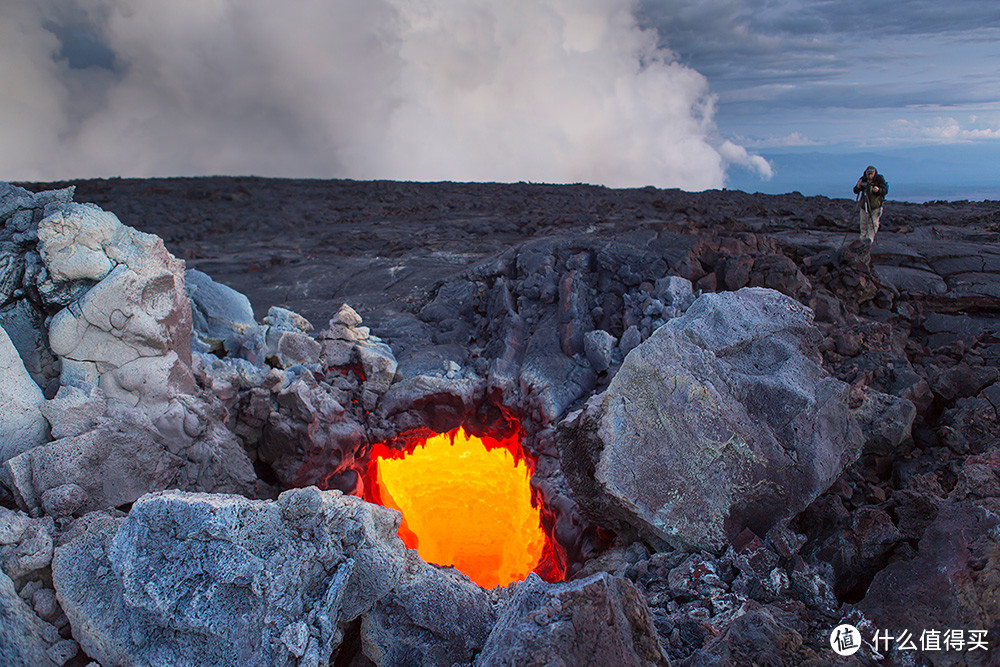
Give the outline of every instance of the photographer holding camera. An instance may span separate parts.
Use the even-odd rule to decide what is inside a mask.
[[[882,211],[883,202],[888,190],[887,183],[882,175],[878,173],[875,167],[870,165],[859,179],[853,190],[857,194],[860,212],[860,238],[872,244],[878,228]]]

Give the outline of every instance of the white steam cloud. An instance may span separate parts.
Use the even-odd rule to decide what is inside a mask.
[[[0,146],[0,178],[18,180],[100,176],[155,176],[229,174],[429,180],[587,182],[618,186],[658,185],[697,190],[722,186],[728,164],[738,164],[769,176],[767,162],[718,137],[712,120],[713,100],[705,78],[657,46],[657,34],[638,27],[631,0],[299,0],[277,3],[270,0],[77,0],[73,2],[0,0]]]

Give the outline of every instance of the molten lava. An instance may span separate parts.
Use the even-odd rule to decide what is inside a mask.
[[[432,436],[407,453],[381,445],[373,447],[366,494],[369,500],[399,510],[404,517],[399,533],[407,547],[416,549],[423,559],[431,563],[454,566],[485,589],[520,580],[539,565],[546,545],[546,536],[541,526],[539,509],[532,506],[528,465],[513,454],[520,451],[515,438],[498,441],[470,436],[462,428],[450,433]]]

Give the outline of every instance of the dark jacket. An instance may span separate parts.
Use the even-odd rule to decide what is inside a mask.
[[[885,197],[888,191],[888,186],[883,176],[876,172],[870,179],[866,179],[863,175],[860,181],[853,189],[854,193],[858,194],[864,191],[868,204],[868,210],[873,210],[882,206]],[[878,192],[873,194],[872,190],[873,186],[878,188]]]

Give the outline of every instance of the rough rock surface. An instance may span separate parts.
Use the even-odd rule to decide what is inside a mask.
[[[44,281],[46,273],[37,249],[37,228],[41,220],[70,203],[74,192],[72,187],[33,193],[21,188],[0,182],[0,327],[5,329],[21,357],[25,367],[39,386],[45,390],[59,372],[58,364],[48,346],[46,316],[52,312],[44,307],[46,299],[53,295],[39,287],[39,279]]]
[[[969,457],[959,472],[953,490],[932,509],[933,515],[925,518],[926,525],[916,545],[916,553],[912,558],[897,560],[875,574],[867,593],[859,606],[879,628],[935,628],[973,630],[988,633],[983,637],[989,649],[937,655],[927,651],[926,656],[932,665],[956,665],[966,659],[972,664],[987,664],[996,658],[996,647],[991,641],[996,631],[1000,597],[1000,451],[995,448],[986,454]],[[913,515],[907,512],[907,522],[900,527],[911,530]],[[892,658],[902,658],[898,651]]]
[[[52,572],[59,599],[85,652],[103,664],[325,665],[343,638],[341,627],[371,609],[374,603],[397,585],[405,566],[402,543],[396,535],[398,514],[337,493],[307,488],[285,492],[274,502],[253,501],[234,496],[166,492],[142,497],[123,520],[96,513],[82,518],[72,537],[56,549]]]
[[[37,617],[26,602],[19,597],[10,578],[0,571],[0,625],[4,629],[0,636],[0,663],[13,666],[30,665],[40,667],[49,667],[55,664],[46,654],[46,624]]]
[[[600,573],[578,581],[549,585],[532,573],[518,587],[513,596],[502,608],[496,623],[475,663],[479,667],[506,665],[539,666],[557,664],[594,664],[632,666],[666,665],[670,663],[663,654],[645,602],[635,587],[627,580]]]
[[[372,611],[364,615],[360,629],[363,654],[377,665],[420,665],[428,667],[439,665],[469,664],[480,651],[496,620],[494,603],[489,594],[456,570],[428,565],[413,551],[408,551],[402,580],[394,590],[378,601]]]
[[[875,575],[861,608],[877,627],[895,630],[903,628],[972,630],[989,632],[994,630],[1000,605],[1000,524],[997,516],[971,503],[954,502],[943,505],[934,521],[929,525],[919,542],[917,555],[913,559],[893,563]],[[960,655],[928,656],[932,665],[961,665]],[[974,652],[967,657],[975,660]]]
[[[41,390],[26,370],[18,353],[4,329],[0,327],[0,377],[5,378],[0,385],[0,465],[15,456],[47,441],[49,436],[48,424],[40,409],[45,399]]]
[[[185,272],[185,288],[192,307],[193,328],[201,338],[207,342],[221,343],[232,335],[242,333],[246,328],[256,326],[252,307],[247,297],[228,286],[214,281],[210,276],[194,269],[190,269]]]
[[[49,276],[39,287],[53,293],[64,290],[76,293],[80,283],[96,283],[54,315],[49,326],[49,345],[63,361],[62,385],[89,382],[98,385],[106,397],[134,406],[141,404],[154,423],[166,417],[177,394],[192,393],[194,386],[190,373],[191,309],[184,290],[183,264],[167,252],[159,238],[122,225],[117,217],[92,205],[69,205],[38,223],[39,251]]]
[[[43,503],[46,493],[70,483],[83,491],[81,504],[72,511],[88,511],[128,505],[147,492],[173,488],[224,493],[252,493],[255,487],[255,478],[242,449],[229,431],[203,417],[202,431],[193,445],[183,438],[165,438],[153,426],[145,413],[132,409],[113,410],[100,425],[78,435],[59,439],[21,454],[7,463],[18,504],[25,508],[37,508]]]
[[[20,507],[37,512],[48,492],[50,507],[59,507],[64,514],[126,505],[148,491],[170,488],[254,494],[257,482],[247,455],[224,424],[225,414],[213,395],[200,391],[192,373],[192,310],[184,289],[184,265],[167,251],[160,238],[123,225],[118,218],[94,205],[71,203],[72,189],[30,196],[8,188],[4,200],[8,216],[0,241],[6,248],[19,250],[23,266],[4,278],[11,286],[9,297],[31,323],[48,314],[45,351],[17,350],[23,356],[53,359],[35,380],[16,368],[17,354],[6,354],[4,393],[16,390],[19,412],[4,420],[4,429],[20,428],[19,444],[5,447],[3,478]],[[69,494],[54,491],[68,484],[79,490]],[[46,402],[37,382],[43,383],[50,399]],[[35,412],[33,426],[24,421],[31,418],[30,404]]]
[[[520,426],[545,529],[555,540],[552,562],[577,581],[601,571],[632,581],[649,610],[663,651],[675,664],[830,664],[829,629],[846,618],[868,636],[900,606],[888,577],[920,579],[937,566],[958,577],[950,591],[929,576],[933,591],[902,622],[938,622],[942,609],[969,626],[995,615],[993,575],[998,557],[988,537],[965,538],[1000,502],[995,461],[1000,442],[1000,326],[996,323],[1000,217],[996,202],[890,203],[873,246],[849,240],[857,233],[852,201],[826,198],[523,184],[437,184],[212,178],[88,181],[74,184],[78,201],[94,201],[139,230],[158,235],[175,256],[157,259],[172,277],[154,280],[138,301],[100,283],[137,286],[159,274],[136,264],[143,237],[116,225],[111,214],[71,201],[74,187],[0,185],[0,320],[28,372],[48,400],[40,406],[57,441],[109,430],[124,401],[133,403],[143,442],[161,442],[182,461],[180,482],[194,485],[220,456],[239,468],[245,494],[273,498],[289,487],[312,483],[361,494],[370,442],[404,442],[409,431],[462,424],[496,435]],[[558,424],[615,380],[625,358],[663,325],[684,315],[696,296],[746,287],[771,288],[814,310],[822,368],[849,385],[846,401],[863,429],[863,453],[805,510],[759,535],[747,528],[716,553],[648,546],[599,527],[608,517],[580,505],[562,467],[555,436]],[[18,596],[42,622],[41,649],[57,664],[84,665],[94,657],[78,646],[50,569],[52,546],[96,535],[93,556],[123,520],[122,512],[79,514],[118,499],[100,488],[54,478],[33,491],[32,516],[14,511],[0,549]],[[472,622],[468,642],[450,627],[423,632],[421,613],[447,626],[456,612],[432,602],[450,591],[480,610],[483,598],[446,572],[416,567],[408,555],[407,580],[372,608],[372,655],[466,655],[488,625]],[[184,319],[184,268],[195,268],[233,289],[242,320],[225,339],[170,333],[158,307],[170,301]],[[883,661],[995,663],[999,630],[988,627],[989,652],[889,653]],[[151,332],[111,326],[112,311],[92,325],[80,304],[124,300]],[[103,348],[154,351],[155,364],[120,381],[119,363],[95,359]],[[365,665],[361,618],[345,627],[337,661]],[[96,354],[58,356],[49,345],[50,323],[65,308],[56,346],[79,333]],[[292,659],[313,634],[303,625],[288,624],[280,641]],[[884,658],[866,644],[850,664],[869,665]],[[18,494],[0,484],[0,505],[13,509]],[[60,232],[39,239],[39,226],[49,218]],[[230,431],[237,448],[219,448],[221,429]],[[510,592],[490,594],[491,605],[509,599]],[[251,324],[241,292],[256,308]]]
[[[812,325],[811,312],[792,299],[770,289],[748,288],[736,292],[704,295],[681,317],[670,321],[630,353],[606,391],[593,399],[581,415],[562,424],[560,436],[564,468],[582,503],[595,516],[608,517],[616,530],[636,533],[656,543],[720,551],[747,527],[762,535],[777,522],[790,519],[824,491],[861,452],[861,433],[847,406],[848,385],[830,376],[818,363],[818,332]]]

